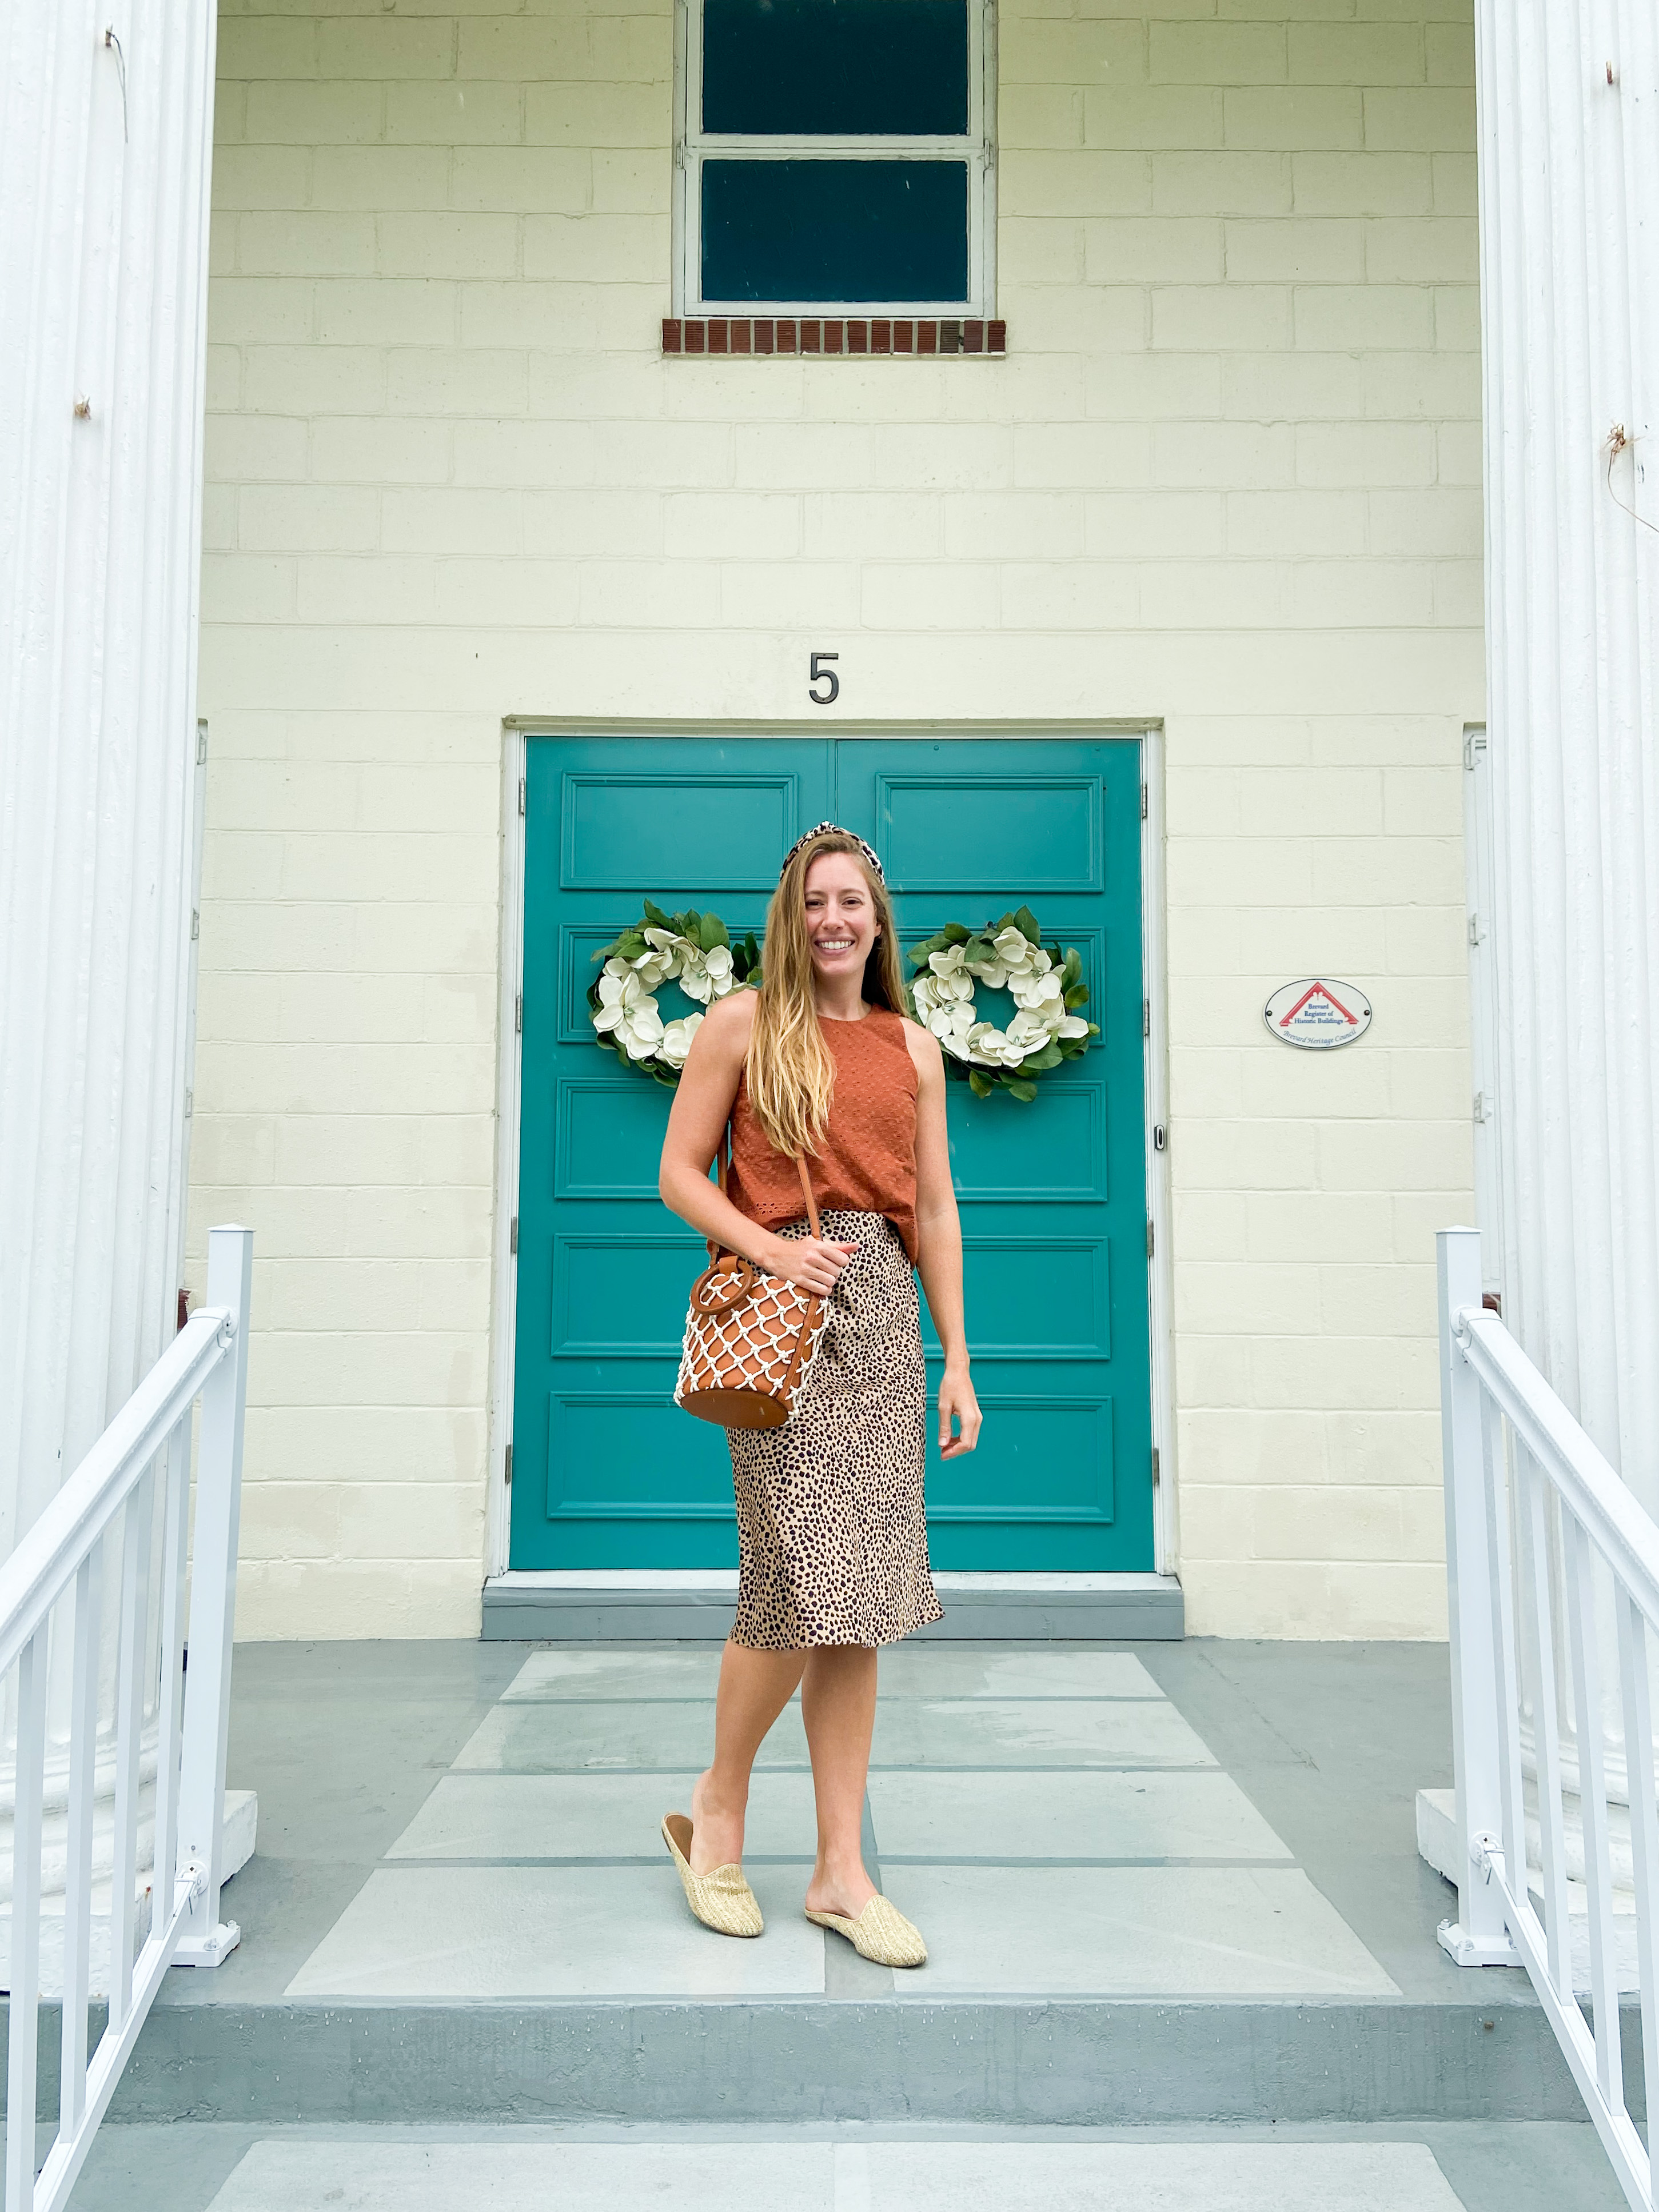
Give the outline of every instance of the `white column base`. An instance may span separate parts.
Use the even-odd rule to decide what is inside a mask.
[[[1457,1966],[1463,1967],[1495,1966],[1516,1967],[1523,1964],[1519,1954],[1507,1941],[1501,1946],[1484,1945],[1468,1934],[1458,1923],[1448,1921],[1439,1923],[1436,1932],[1438,1943]]]
[[[1419,1856],[1444,1879],[1457,1883],[1454,1791],[1448,1790],[1419,1790],[1417,1798],[1417,1832]],[[1632,1890],[1619,1884],[1615,1853],[1615,1878],[1612,1902],[1618,1986],[1622,1994],[1641,1990],[1636,1899]],[[1569,1930],[1575,1991],[1588,1994],[1590,1985],[1587,1889],[1582,1879],[1573,1877],[1567,1883]],[[1461,1964],[1499,1963],[1461,1954],[1456,1944],[1465,1937],[1455,1922],[1447,1922],[1437,1931],[1443,1948]],[[1582,1822],[1577,1816],[1576,1797],[1564,1801],[1569,1821],[1568,1849],[1570,1863],[1582,1864]],[[1541,1875],[1529,1864],[1526,1875],[1535,1909],[1543,1913]],[[1518,1966],[1520,1959],[1512,1956],[1500,1962]],[[1579,1858],[1572,1859],[1575,1829]]]
[[[226,1791],[222,1832],[226,1879],[241,1869],[253,1855],[257,1836],[257,1794],[248,1790]],[[62,1890],[43,1899],[40,1916],[40,1987],[43,1999],[61,1999],[64,1981],[64,1897]],[[108,1995],[110,1978],[110,1914],[107,1881],[94,1893],[89,1967],[89,1995],[98,1998]],[[191,1947],[199,1954],[177,1962],[216,1966],[240,1939],[235,1923],[223,1923],[208,1943]],[[0,1905],[0,1991],[9,1990],[11,1948],[11,1918],[9,1904]],[[137,1939],[148,1936],[151,1869],[140,1870]]]
[[[182,1943],[174,1954],[173,1964],[181,1967],[216,1967],[237,1948],[240,1940],[240,1924],[233,1921],[219,1923],[210,1936],[202,1941]]]

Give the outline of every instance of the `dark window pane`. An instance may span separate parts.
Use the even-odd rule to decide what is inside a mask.
[[[801,135],[959,136],[968,130],[968,0],[704,0],[702,127],[711,132]]]
[[[864,303],[966,301],[968,295],[968,167],[960,161],[798,160],[748,161],[708,159],[702,164],[702,292],[707,301]]]

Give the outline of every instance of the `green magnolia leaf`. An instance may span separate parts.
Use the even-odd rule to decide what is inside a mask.
[[[1026,1055],[1021,1064],[1022,1073],[1044,1072],[1060,1064],[1063,1055],[1058,1042],[1053,1041],[1038,1053]]]
[[[1028,907],[1023,905],[1016,912],[1012,918],[1015,926],[1018,927],[1034,945],[1041,942],[1040,926]]]
[[[982,1098],[989,1096],[993,1087],[992,1080],[984,1071],[976,1067],[969,1069],[968,1079],[975,1095]]]
[[[1036,1099],[1038,1089],[1035,1083],[1022,1077],[1008,1075],[1004,1078],[1006,1087],[1015,1097],[1024,1103],[1030,1103]]]
[[[1062,988],[1068,990],[1080,981],[1082,971],[1081,957],[1076,947],[1069,947],[1065,950],[1061,975]]]
[[[647,897],[643,903],[643,912],[646,921],[652,927],[661,928],[671,928],[674,920]]]
[[[708,914],[702,917],[700,941],[702,949],[706,951],[720,947],[730,947],[730,939],[726,927],[718,915]]]
[[[1078,983],[1063,991],[1063,1002],[1068,1013],[1087,1002],[1091,995],[1088,986]]]
[[[968,941],[971,933],[966,927],[957,922],[949,922],[939,934],[944,945],[962,945]]]
[[[630,929],[624,932],[617,943],[617,951],[619,957],[630,961],[639,958],[651,950],[641,932],[637,929]]]

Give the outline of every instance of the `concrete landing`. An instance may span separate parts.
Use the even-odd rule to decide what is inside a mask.
[[[289,2123],[936,2123],[943,2127],[1579,2119],[1582,2107],[1523,1975],[1456,1970],[1433,1940],[1451,1893],[1415,1853],[1413,1790],[1449,1765],[1444,1647],[1146,1643],[1126,1647],[915,1642],[888,1652],[866,1820],[873,1872],[930,1940],[931,1965],[910,1976],[872,1967],[799,1917],[813,1839],[805,1746],[794,1707],[769,1740],[757,1784],[747,1866],[769,1921],[757,1943],[715,1937],[690,1920],[656,1830],[708,1753],[716,1650],[704,1645],[524,1647],[501,1644],[246,1647],[238,1651],[230,1779],[260,1792],[262,1848],[228,1893],[245,1940],[221,1970],[171,1975],[118,2096],[118,2119]]]
[[[484,1999],[842,1996],[928,2005],[940,1997],[1398,1996],[1398,1986],[1328,1903],[1140,1662],[1129,1651],[914,1644],[885,1652],[866,1808],[868,1844],[889,1893],[927,1932],[930,1964],[913,1975],[871,1967],[799,1911],[815,1838],[811,1767],[798,1698],[787,1707],[762,1750],[745,1863],[769,1926],[759,1942],[714,1938],[690,1917],[657,1829],[664,1811],[684,1808],[711,1746],[718,1647],[562,1648],[532,1652],[403,1833],[285,1990],[289,1998]]]

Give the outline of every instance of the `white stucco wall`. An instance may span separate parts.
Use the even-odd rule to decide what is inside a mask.
[[[1431,1232],[1468,1212],[1470,1167],[1461,829],[1461,729],[1482,711],[1472,36],[1459,0],[1169,0],[1153,14],[1006,0],[1000,20],[1000,288],[1008,360],[665,362],[672,21],[667,0],[388,9],[371,0],[277,9],[225,3],[221,35],[201,703],[213,724],[192,1213],[252,1222],[259,1252],[240,1629],[246,1636],[468,1634],[477,1627],[484,1534],[502,715],[804,720],[807,650],[839,649],[843,714],[890,722],[1153,716],[1165,726],[1181,1566],[1194,1632],[1343,1636],[1443,1633]],[[1287,1052],[1260,1023],[1267,989],[1316,969],[1360,983],[1377,1008],[1364,1044],[1330,1057]]]

